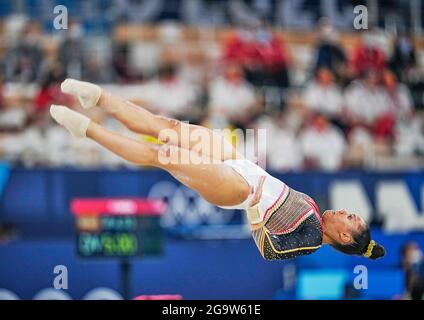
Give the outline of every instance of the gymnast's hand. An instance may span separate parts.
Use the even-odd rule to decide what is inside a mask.
[[[266,176],[261,176],[259,179],[258,185],[256,187],[253,191],[254,193],[253,197],[251,199],[248,204],[249,208],[253,207],[259,204],[260,201],[262,196],[263,186],[266,179]]]

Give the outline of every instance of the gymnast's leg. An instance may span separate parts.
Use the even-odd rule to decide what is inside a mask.
[[[130,130],[137,133],[149,135],[159,139],[162,142],[191,150],[197,147],[196,152],[221,161],[232,159],[243,158],[232,145],[232,144],[216,132],[204,127],[185,123],[177,120],[156,115],[145,109],[121,98],[113,95],[95,84],[68,79],[62,83],[62,91],[75,96],[79,98],[80,102],[84,108],[90,108],[96,106],[100,107],[122,123]],[[204,148],[199,148],[201,140],[203,143]]]
[[[160,145],[137,141],[112,132],[92,121],[87,117],[66,107],[52,105],[51,114],[56,121],[70,131],[73,136],[81,138],[87,137],[95,141],[107,149],[128,161],[136,164],[157,167],[166,170],[182,183],[200,194],[204,199],[212,204],[222,206],[233,206],[241,203],[248,197],[250,190],[248,183],[230,167],[220,162],[214,161],[206,156],[197,154],[193,151],[170,145]]]

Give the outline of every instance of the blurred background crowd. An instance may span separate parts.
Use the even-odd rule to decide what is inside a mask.
[[[16,1],[3,8],[4,17],[0,24],[0,157],[10,162],[30,166],[117,166],[128,165],[90,142],[67,139],[67,133],[55,125],[47,115],[50,104],[74,104],[60,90],[60,84],[67,76],[101,84],[114,92],[159,114],[216,128],[265,128],[267,132],[267,146],[266,156],[268,169],[280,171],[310,169],[337,170],[343,168],[414,168],[422,165],[424,158],[423,112],[424,104],[424,44],[421,38],[415,37],[409,16],[410,4],[402,1],[386,1],[378,6],[378,14],[373,21],[372,0],[368,29],[355,31],[341,19],[303,16],[305,21],[289,19],[281,20],[291,27],[280,26],[265,13],[271,1],[253,1],[253,10],[247,12],[243,1],[182,1],[180,14],[191,22],[182,24],[166,15],[178,1],[167,2],[159,23],[149,24],[145,15],[154,15],[155,1],[75,1],[69,2],[68,30],[53,30],[51,23],[43,23],[43,17],[51,17],[52,12],[45,12],[33,1]],[[98,111],[89,115],[116,130],[126,130]],[[348,12],[358,1],[344,1],[341,9]],[[318,2],[304,1],[305,8],[314,9]],[[72,15],[73,9],[87,14]],[[295,6],[293,1],[286,1],[282,4]]]

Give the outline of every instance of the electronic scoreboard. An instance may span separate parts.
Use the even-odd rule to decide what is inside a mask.
[[[167,209],[163,201],[148,199],[110,199],[74,199],[71,203],[71,210],[75,217],[77,234],[76,239],[77,252],[79,256],[86,258],[112,257],[119,258],[127,258],[144,256],[161,255],[163,246],[162,231],[160,224],[160,215]]]

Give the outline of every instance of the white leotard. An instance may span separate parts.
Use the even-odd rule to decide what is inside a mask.
[[[289,191],[289,187],[281,181],[272,176],[260,167],[249,160],[241,159],[235,160],[227,160],[223,163],[231,167],[241,175],[248,183],[251,187],[256,188],[259,182],[259,178],[266,175],[266,179],[264,183],[260,204],[261,210],[260,209],[262,221],[266,217],[271,208],[280,203],[287,197]],[[234,206],[220,206],[221,208],[228,209],[238,209],[247,210],[249,202],[254,193],[252,193],[244,202]]]

